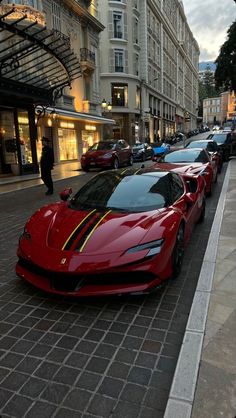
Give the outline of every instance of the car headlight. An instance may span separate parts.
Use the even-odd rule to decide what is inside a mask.
[[[145,256],[146,257],[152,256],[156,254],[160,253],[162,244],[163,244],[164,240],[165,239],[161,239],[153,241],[152,241],[148,243],[139,245],[128,249],[126,253],[133,253],[144,250],[149,250]]]
[[[19,239],[19,241],[24,238],[29,241],[31,240],[31,235],[25,226],[23,232],[21,235]]]
[[[102,157],[108,159],[106,158],[111,158],[112,156],[112,154],[111,153],[107,153],[102,156]]]

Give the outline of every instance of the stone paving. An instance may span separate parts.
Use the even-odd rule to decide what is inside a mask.
[[[34,210],[50,201],[54,201],[55,197],[44,198],[44,186],[39,186],[2,195],[0,199],[0,226],[1,230],[0,241],[1,252],[0,269],[0,407],[1,417],[28,417],[87,418],[91,417],[136,418],[163,417],[176,364],[195,290],[224,174],[220,175],[212,197],[207,200],[207,214],[205,223],[196,227],[186,251],[182,274],[177,280],[169,282],[155,294],[147,296],[128,296],[77,300],[53,297],[43,294],[16,277],[14,272],[17,242],[25,221]],[[83,184],[89,177],[85,175],[56,183],[55,187],[58,192],[69,185],[76,189],[76,184]]]

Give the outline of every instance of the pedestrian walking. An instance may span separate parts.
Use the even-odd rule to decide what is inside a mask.
[[[40,162],[41,170],[41,178],[48,189],[46,193],[44,194],[48,195],[52,195],[53,193],[53,183],[51,173],[52,168],[53,170],[54,162],[54,157],[52,148],[49,145],[50,141],[47,137],[42,137],[42,143],[43,147],[42,150],[42,154]]]

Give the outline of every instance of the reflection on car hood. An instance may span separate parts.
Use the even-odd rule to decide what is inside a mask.
[[[110,211],[78,211],[70,209],[67,205],[62,203],[55,208],[52,204],[52,210],[41,210],[39,214],[29,222],[28,229],[34,242],[55,249],[60,249],[81,251],[81,247],[84,255],[95,253],[109,253],[123,250],[139,244],[155,223],[155,229],[157,221],[162,221],[169,209],[162,209],[153,211],[137,213],[121,213]]]
[[[207,164],[197,162],[189,163],[191,162],[187,163],[159,163],[155,164],[155,167],[160,169],[163,170],[168,170],[173,171],[184,174],[185,173],[189,172],[193,172],[196,173],[201,171]]]

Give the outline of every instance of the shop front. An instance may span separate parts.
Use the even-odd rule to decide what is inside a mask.
[[[70,39],[58,31],[46,29],[44,14],[26,4],[22,5],[14,4],[4,4],[0,2],[0,126],[0,175],[11,174],[26,174],[39,172],[39,167],[37,155],[38,142],[37,119],[37,108],[41,108],[43,114],[49,105],[54,105],[56,99],[65,87],[71,84],[72,80],[81,76],[79,60],[70,49]],[[74,139],[66,129],[62,136],[67,138],[66,144],[61,140],[61,155],[64,160],[71,151],[72,146],[66,147]]]
[[[34,173],[38,173],[38,166],[36,160],[36,151],[34,137],[35,139],[35,130],[34,121],[32,122],[31,112],[29,109],[25,109],[13,107],[6,107],[2,106],[0,101],[0,174],[6,174],[11,173],[17,175],[21,174]]]

